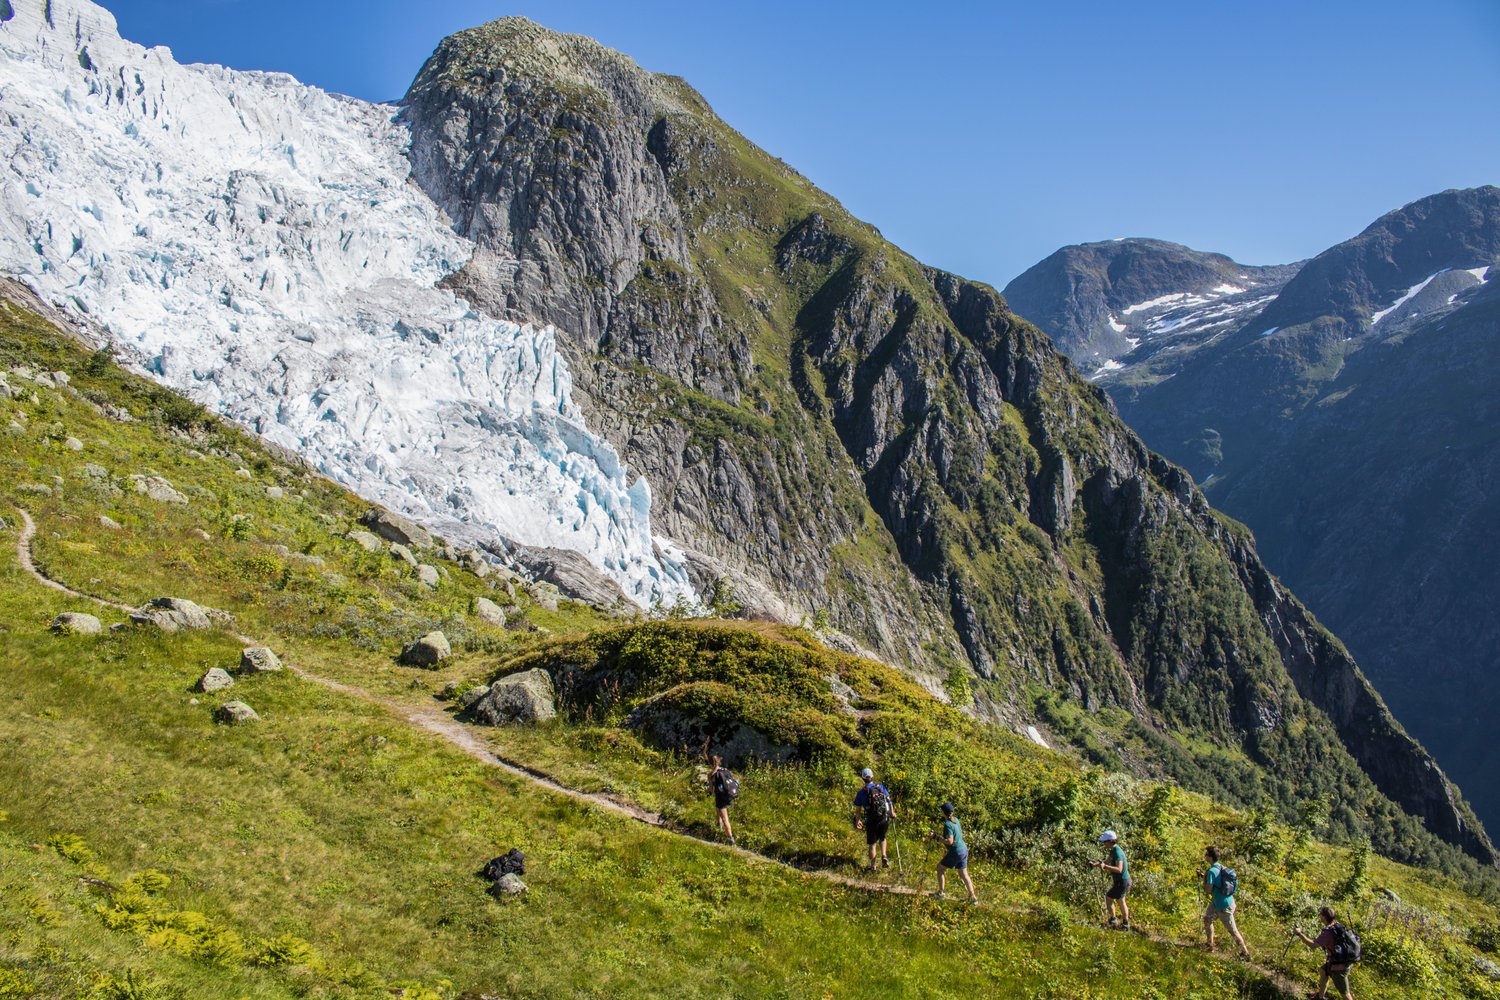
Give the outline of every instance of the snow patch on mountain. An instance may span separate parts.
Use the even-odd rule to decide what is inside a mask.
[[[1446,268],[1429,276],[1420,282],[1410,287],[1407,291],[1388,307],[1373,314],[1369,324],[1372,328],[1381,322],[1386,316],[1391,314],[1423,291],[1437,276],[1447,270]]]
[[[500,535],[528,544],[581,551],[641,603],[694,595],[679,557],[650,532],[650,490],[582,420],[553,330],[492,320],[435,285],[464,264],[472,250],[409,177],[409,134],[388,108],[329,94],[282,75],[176,63],[167,48],[146,49],[119,38],[113,16],[87,0],[10,0],[11,17],[0,25],[0,148],[11,168],[0,182],[0,266],[56,305],[87,316],[142,370],[306,459],[367,498],[403,511],[454,537],[476,541]]]

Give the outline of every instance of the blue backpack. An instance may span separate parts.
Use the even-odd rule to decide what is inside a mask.
[[[1220,865],[1218,875],[1214,885],[1215,890],[1221,897],[1232,898],[1236,895],[1238,887],[1237,875],[1233,869],[1226,866]]]

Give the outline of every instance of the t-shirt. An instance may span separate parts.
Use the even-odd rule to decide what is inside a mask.
[[[854,807],[869,811],[871,805],[870,798],[870,787],[878,788],[885,793],[886,802],[890,803],[890,794],[883,784],[874,783],[863,786],[857,793],[853,801]],[[875,822],[883,822],[890,817],[886,815],[875,818]]]
[[[1328,925],[1318,934],[1313,943],[1317,947],[1323,948],[1331,959],[1333,950],[1336,946],[1338,941],[1338,936],[1334,930],[1333,925]]]
[[[1215,862],[1205,874],[1204,886],[1212,892],[1212,904],[1215,909],[1221,910],[1228,910],[1234,908],[1234,896],[1221,895],[1219,875],[1223,867],[1220,863]]]
[[[955,818],[951,818],[944,821],[943,828],[945,839],[951,837],[953,841],[952,850],[961,852],[967,850],[959,821]]]
[[[1114,877],[1122,881],[1130,879],[1128,865],[1125,853],[1121,847],[1117,845],[1112,848],[1110,856],[1110,864],[1120,866],[1121,871]]]

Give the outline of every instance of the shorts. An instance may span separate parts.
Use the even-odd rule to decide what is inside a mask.
[[[1346,995],[1350,993],[1349,975],[1350,965],[1335,965],[1326,962],[1321,970],[1329,976],[1330,983],[1342,994]]]
[[[1115,878],[1106,894],[1107,899],[1123,900],[1130,891],[1132,884],[1130,879],[1125,879]]]
[[[948,851],[939,863],[940,867],[951,869],[967,869],[969,853],[967,848],[959,849],[950,846]]]
[[[1213,921],[1218,920],[1231,935],[1238,934],[1237,926],[1235,918],[1235,908],[1232,906],[1226,909],[1220,909],[1210,904],[1205,914],[1205,921],[1211,929]]]
[[[734,800],[730,796],[715,794],[715,805],[716,809],[721,810],[728,809]]]
[[[867,821],[865,824],[865,829],[867,840],[867,845],[875,845],[887,839],[889,828],[889,822],[879,823],[871,823]]]

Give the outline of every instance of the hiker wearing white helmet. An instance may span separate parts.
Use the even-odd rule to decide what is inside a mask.
[[[1120,844],[1118,834],[1113,830],[1106,830],[1097,838],[1097,842],[1106,848],[1107,853],[1103,860],[1090,862],[1090,866],[1112,874],[1112,883],[1106,894],[1107,904],[1107,917],[1106,926],[1129,930],[1131,925],[1128,906],[1126,899],[1132,885],[1126,856]],[[1120,911],[1117,924],[1116,907]]]
[[[872,768],[864,767],[859,774],[864,783],[853,799],[855,828],[866,833],[868,853],[868,871],[872,872],[876,870],[878,856],[880,863],[888,869],[887,840],[890,823],[895,817],[895,810],[889,790],[883,785],[875,782]]]

